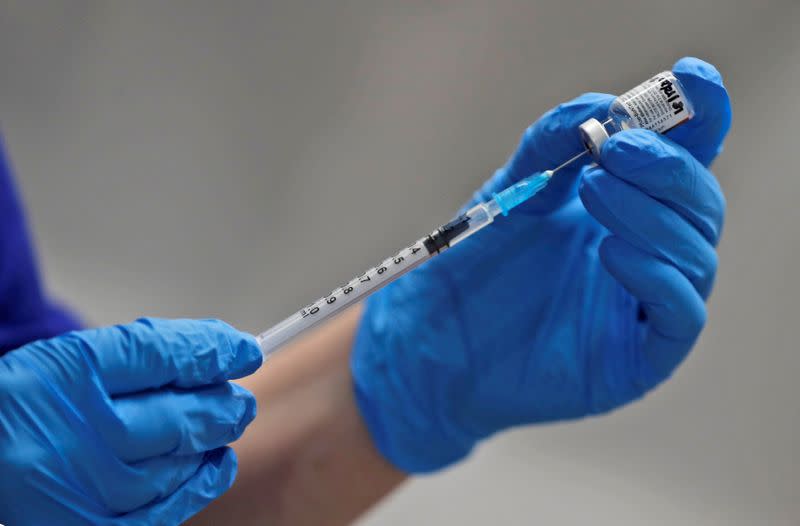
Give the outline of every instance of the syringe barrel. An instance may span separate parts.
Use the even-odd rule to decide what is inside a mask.
[[[336,288],[329,294],[310,304],[256,337],[265,359],[279,349],[289,340],[324,321],[337,315],[370,294],[418,266],[431,257],[432,253],[425,247],[431,236],[426,236],[340,287]]]

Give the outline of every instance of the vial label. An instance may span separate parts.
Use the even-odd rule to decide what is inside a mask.
[[[660,73],[643,83],[620,96],[618,101],[631,117],[632,123],[628,126],[648,129],[659,133],[663,133],[675,127],[691,117],[688,100],[682,90],[680,84],[670,70]]]

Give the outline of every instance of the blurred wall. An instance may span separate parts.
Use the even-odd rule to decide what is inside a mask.
[[[604,418],[508,433],[480,449],[466,465],[409,484],[363,520],[363,525],[438,524],[797,524],[800,516],[800,354],[796,340],[800,243],[796,161],[800,74],[800,5],[796,0],[538,1],[392,2],[48,2],[20,0],[0,3],[0,119],[30,210],[50,286],[99,325],[143,316],[218,316],[252,332],[262,329],[443,220],[507,157],[526,126],[549,107],[584,90],[621,92],[688,53],[711,60],[722,70],[734,101],[734,128],[716,170],[730,202],[718,284],[710,306],[710,324],[696,350],[674,379],[642,402]]]

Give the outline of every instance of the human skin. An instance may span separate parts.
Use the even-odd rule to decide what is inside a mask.
[[[390,465],[377,451],[361,417],[354,398],[349,360],[353,340],[361,313],[361,306],[356,306],[314,331],[297,339],[267,361],[258,372],[238,382],[257,397],[259,414],[240,440],[233,444],[239,460],[239,471],[236,482],[229,491],[188,523],[193,526],[228,524],[240,526],[255,525],[309,525],[330,526],[350,523],[384,496],[400,485],[407,475]]]

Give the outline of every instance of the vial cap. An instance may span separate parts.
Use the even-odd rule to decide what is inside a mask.
[[[592,156],[598,161],[600,157],[600,152],[603,145],[609,137],[604,125],[596,119],[592,118],[579,125],[579,128],[582,140],[587,149],[591,152]]]

